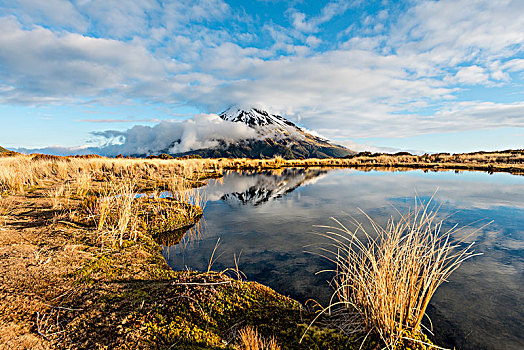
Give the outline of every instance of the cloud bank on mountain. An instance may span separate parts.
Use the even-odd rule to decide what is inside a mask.
[[[257,138],[256,131],[244,124],[226,121],[214,114],[201,114],[187,120],[179,122],[172,122],[164,121],[154,126],[145,126],[137,125],[125,131],[108,130],[101,132],[93,132],[94,136],[102,137],[107,143],[100,147],[96,153],[107,155],[123,154],[128,155],[141,155],[156,154],[163,151],[174,154],[205,148],[217,147],[220,141],[231,143],[241,139]]]

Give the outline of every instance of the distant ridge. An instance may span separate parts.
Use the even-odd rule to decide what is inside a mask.
[[[14,156],[19,154],[18,152],[12,151],[5,148],[1,146],[0,147],[0,156],[5,157]]]
[[[249,108],[231,107],[219,115],[221,119],[232,122],[243,123],[256,131],[257,137],[243,140],[228,144],[220,140],[219,134],[216,139],[220,142],[219,147],[195,150],[173,155],[177,156],[196,155],[217,158],[221,157],[236,158],[271,158],[277,156],[281,156],[286,159],[343,157],[356,153],[345,147],[334,144],[323,138],[308,133],[284,117],[256,108]]]

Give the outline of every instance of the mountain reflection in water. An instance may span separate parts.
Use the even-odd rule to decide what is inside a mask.
[[[270,200],[280,198],[293,191],[299,187],[317,180],[321,176],[327,174],[327,170],[318,168],[305,169],[285,168],[285,169],[255,173],[254,172],[238,173],[231,173],[231,177],[246,178],[252,178],[255,182],[251,184],[248,180],[249,187],[243,191],[238,191],[224,194],[219,198],[225,202],[232,203],[238,202],[244,205],[249,204],[256,206],[264,203]]]
[[[428,198],[439,188],[434,201],[441,205],[440,213],[446,230],[455,224],[472,226],[461,231],[461,237],[471,234],[485,223],[494,220],[492,224],[475,232],[466,242],[476,241],[475,250],[484,254],[465,262],[437,292],[428,310],[435,332],[435,341],[440,345],[462,349],[524,349],[524,336],[521,331],[524,321],[524,177],[501,174],[440,172],[436,173],[419,171],[399,172],[359,171],[348,169],[330,170],[318,169],[285,169],[279,172],[229,172],[221,179],[211,181],[204,191],[208,200],[204,213],[205,222],[196,238],[184,240],[183,244],[163,248],[166,259],[174,269],[190,268],[197,270],[206,270],[212,252],[219,237],[221,242],[215,255],[220,256],[212,268],[219,271],[235,266],[233,257],[241,255],[239,266],[249,280],[256,280],[303,302],[311,298],[319,301],[325,305],[332,293],[328,283],[332,275],[315,273],[333,267],[326,260],[304,251],[315,249],[310,246],[325,243],[325,239],[311,232],[319,229],[313,225],[333,225],[332,216],[343,221],[352,216],[365,223],[365,219],[359,208],[382,225],[397,210],[403,212],[414,203],[412,198],[417,194],[422,198]]]

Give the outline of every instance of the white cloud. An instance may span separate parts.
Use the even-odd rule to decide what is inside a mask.
[[[502,66],[510,72],[513,72],[524,71],[524,59],[513,59],[508,61]]]
[[[293,25],[297,30],[307,32],[312,32],[316,30],[312,23],[309,22],[309,23],[305,21],[306,15],[303,13],[299,12],[295,12],[291,14],[292,22]]]
[[[465,67],[459,69],[455,76],[456,80],[461,83],[468,84],[483,84],[489,82],[489,75],[484,68],[474,65],[472,66]]]
[[[329,21],[335,17],[335,16],[344,14],[347,10],[352,4],[349,1],[341,0],[330,1],[325,7],[322,8],[321,13],[317,16],[307,20],[305,14],[297,11],[291,11],[292,24],[294,28],[302,32],[309,33],[316,32],[319,30],[319,26]]]
[[[210,114],[201,114],[183,122],[162,122],[152,127],[137,125],[125,131],[113,131],[97,132],[93,134],[110,141],[115,139],[121,143],[104,146],[97,150],[97,153],[109,155],[124,154],[128,155],[139,154],[153,154],[161,152],[180,153],[203,148],[209,148],[218,146],[220,141],[230,143],[240,139],[257,137],[255,130],[242,123],[236,123],[222,120],[218,115]]]
[[[87,96],[92,99],[111,91],[112,95],[127,94],[140,94],[144,97],[149,93],[153,96],[156,91],[167,88],[164,76],[175,73],[186,66],[173,60],[163,60],[155,58],[145,48],[114,40],[93,38],[71,33],[57,34],[42,27],[35,27],[30,30],[23,30],[14,18],[0,18],[0,65],[6,68],[0,71],[4,84],[13,87],[0,95],[0,100],[6,103],[25,103],[29,102],[42,103],[49,101],[68,100],[77,97]]]
[[[345,137],[349,138],[360,137],[406,137],[425,134],[468,131],[504,127],[524,128],[524,103],[516,103],[510,104],[486,102],[454,102],[433,115],[427,116],[412,114],[400,114],[392,115],[388,112],[368,113],[370,114],[358,113],[347,118],[339,118],[334,127],[326,123],[325,127],[319,126],[317,130],[328,137]]]
[[[314,47],[318,46],[322,41],[321,39],[315,36],[311,35],[309,36],[308,36],[306,40],[306,44],[309,46]]]
[[[52,23],[55,26],[82,31],[85,31],[88,27],[88,21],[83,15],[78,12],[73,3],[67,0],[18,0],[16,1],[7,1],[5,6],[12,12],[19,14],[22,21],[30,26],[34,24],[48,24]]]
[[[227,3],[221,0],[179,0],[166,3],[163,8],[165,18],[164,22],[173,25],[198,22],[209,20],[223,19],[231,15],[231,9]]]
[[[232,54],[231,60],[236,61],[235,70],[229,70],[227,75],[214,77],[219,79],[214,85],[196,86],[184,91],[190,99],[203,102],[211,110],[219,110],[225,106],[240,102],[250,104],[263,103],[277,112],[290,109],[303,112],[303,123],[310,128],[317,128],[327,124],[336,124],[343,121],[344,126],[352,125],[347,129],[357,133],[361,132],[360,123],[372,123],[378,119],[383,120],[389,114],[408,107],[415,101],[419,102],[441,100],[454,91],[443,86],[441,81],[429,79],[410,80],[403,67],[403,62],[399,57],[393,56],[386,57],[364,50],[331,51],[310,57],[283,58],[276,60],[247,60]]]
[[[171,35],[174,29],[179,30],[189,23],[193,24],[211,20],[221,20],[232,13],[228,4],[221,0],[181,0],[160,2],[155,0],[137,0],[123,3],[117,0],[17,0],[5,5],[8,10],[19,17],[23,23],[29,26],[34,24],[75,30],[82,34],[89,32],[111,38],[120,38],[130,39],[137,35],[150,35],[153,31],[157,36],[158,41],[159,30],[167,28]]]
[[[79,0],[74,1],[76,7],[80,13],[89,19],[91,31],[109,38],[130,38],[136,35],[148,33],[150,24],[150,18],[156,15],[161,9],[158,2],[154,0],[135,0],[124,3],[116,0],[91,0],[89,1]]]
[[[393,45],[403,53],[418,53],[427,52],[433,54],[432,63],[437,64],[446,64],[455,65],[460,62],[475,60],[480,61],[509,56],[520,50],[521,46],[524,42],[524,17],[520,14],[524,13],[524,2],[517,0],[492,1],[488,0],[444,0],[442,1],[420,1],[398,20],[398,25],[393,28],[391,37]]]
[[[388,147],[383,147],[365,144],[361,144],[350,140],[345,141],[338,143],[356,152],[362,152],[367,151],[377,153],[394,153],[400,151],[400,149]],[[414,153],[421,153],[417,151],[418,152],[411,152]]]

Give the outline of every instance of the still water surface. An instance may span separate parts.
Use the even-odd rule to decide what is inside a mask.
[[[360,209],[382,224],[398,210],[404,212],[414,205],[414,196],[427,200],[438,189],[434,201],[441,205],[440,212],[446,227],[471,225],[460,234],[469,234],[479,228],[467,241],[476,241],[475,250],[484,254],[465,262],[437,292],[427,310],[434,327],[434,340],[438,345],[461,349],[524,349],[524,177],[505,174],[489,174],[477,172],[430,172],[416,171],[402,172],[360,171],[349,169],[287,169],[279,172],[228,172],[223,179],[213,180],[203,189],[208,199],[204,214],[204,221],[198,233],[193,229],[179,245],[163,247],[164,256],[173,269],[207,270],[209,260],[218,238],[221,242],[215,254],[218,258],[212,268],[219,271],[235,266],[234,256],[240,256],[239,267],[248,278],[268,285],[279,292],[303,302],[312,298],[326,305],[332,292],[327,282],[332,276],[315,272],[332,267],[326,260],[308,252],[315,249],[311,244],[325,243],[326,239],[312,233],[324,230],[314,225],[335,225],[330,216],[348,222],[351,215],[362,222],[366,220]],[[493,220],[487,227],[480,227]]]

